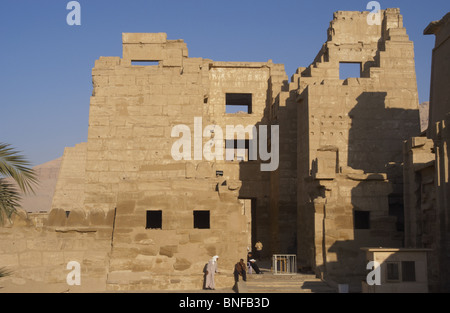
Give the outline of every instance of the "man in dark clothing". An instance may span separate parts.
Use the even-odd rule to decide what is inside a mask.
[[[236,284],[239,280],[239,275],[241,275],[243,279],[243,281],[246,281],[246,266],[243,259],[240,259],[240,262],[236,263],[234,271],[234,276]]]
[[[253,259],[252,254],[250,251],[248,254],[247,262],[249,262],[252,268],[255,270],[256,274],[262,274],[262,273],[258,266],[256,262],[257,261]]]

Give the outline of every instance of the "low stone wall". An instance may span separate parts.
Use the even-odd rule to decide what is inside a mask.
[[[11,272],[9,276],[0,278],[0,292],[90,292],[121,291],[202,290],[204,282],[203,268],[210,257],[203,254],[197,256],[195,265],[185,258],[185,254],[190,255],[208,250],[208,243],[219,238],[221,233],[215,233],[217,237],[205,236],[202,230],[194,230],[190,232],[173,230],[179,235],[171,236],[170,231],[164,231],[159,234],[167,239],[154,237],[158,242],[157,246],[148,236],[136,235],[139,243],[120,240],[122,228],[115,223],[116,212],[105,213],[100,210],[93,210],[88,213],[81,210],[74,210],[67,213],[61,209],[53,209],[50,213],[44,214],[20,212],[0,227],[0,268],[4,268]],[[219,264],[219,273],[215,275],[216,289],[231,288],[234,283],[231,260],[227,260],[227,254],[220,248],[210,253],[224,253],[224,258]],[[69,284],[66,278],[72,279],[73,267],[67,265],[75,261],[80,265],[80,285]],[[178,246],[163,245],[183,237],[192,239]],[[190,245],[191,240],[197,243]]]
[[[67,219],[64,210],[53,210],[47,218],[47,214],[28,214],[21,212],[0,229],[0,266],[10,270],[12,274],[0,280],[0,292],[61,292],[70,291],[89,292],[105,290],[106,281],[109,263],[109,255],[111,248],[111,239],[112,227],[107,224],[108,216],[103,216],[98,212],[85,217],[81,212],[72,212]],[[81,282],[80,286],[71,286],[67,284],[67,277],[72,272],[73,268],[67,269],[68,262],[77,261],[80,265]]]

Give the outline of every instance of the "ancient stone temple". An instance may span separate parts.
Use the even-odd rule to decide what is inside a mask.
[[[278,73],[279,79],[273,83],[281,86],[283,66],[267,63],[242,63],[220,62],[199,58],[189,58],[186,44],[181,40],[168,40],[166,34],[123,34],[123,57],[103,57],[97,60],[93,73],[94,90],[91,100],[88,142],[66,151],[65,158],[73,160],[62,166],[60,180],[65,181],[55,193],[53,207],[61,212],[70,211],[68,223],[73,214],[103,214],[111,217],[112,239],[107,286],[114,289],[133,288],[168,289],[201,288],[204,264],[214,255],[219,255],[221,267],[230,271],[237,260],[246,257],[247,250],[252,244],[251,211],[260,210],[259,219],[264,218],[269,195],[269,175],[261,172],[259,160],[248,160],[248,141],[252,139],[253,132],[246,132],[241,139],[235,131],[229,137],[224,137],[227,125],[257,125],[269,121],[264,116],[268,103],[267,93],[271,87],[270,77]],[[184,156],[181,160],[173,156],[173,148],[184,126],[189,131],[188,142],[181,149]],[[247,164],[233,156],[236,149],[229,146],[236,141],[242,141]],[[203,152],[210,145],[215,146],[213,160]],[[219,286],[233,283],[231,274],[222,284],[219,276]],[[233,159],[225,161],[225,154],[231,149]],[[239,112],[227,113],[234,108],[239,108]]]
[[[367,25],[367,13],[353,12],[336,12],[328,30],[328,40],[319,52],[313,64],[306,68],[299,69],[291,88],[296,90],[298,135],[298,251],[301,266],[312,267],[335,282],[350,284],[356,289],[365,272],[364,255],[358,247],[401,247],[403,243],[403,203],[402,142],[418,132],[419,117],[413,43],[409,40],[398,10],[389,9],[383,12],[381,25]],[[360,77],[341,78],[339,70],[346,63],[357,63],[360,69]]]
[[[435,35],[436,39],[432,57],[432,69],[430,99],[429,128],[419,137],[410,138],[404,145],[405,199],[405,245],[409,247],[430,249],[434,252],[429,254],[429,266],[428,271],[430,291],[437,292],[450,292],[450,273],[449,269],[450,261],[450,218],[449,159],[448,143],[450,138],[449,130],[450,94],[448,86],[450,85],[450,13],[447,13],[441,20],[430,23],[424,31],[424,35]]]
[[[214,255],[219,255],[221,267],[231,270],[236,261],[246,257],[247,249],[254,245],[257,235],[268,245],[277,245],[268,232],[270,205],[277,206],[276,198],[271,204],[270,171],[261,171],[262,163],[258,158],[250,159],[251,149],[250,142],[258,144],[259,125],[271,125],[267,114],[272,102],[272,88],[275,95],[285,80],[283,66],[271,63],[245,63],[219,62],[198,58],[189,58],[186,44],[181,40],[167,40],[166,34],[123,34],[123,57],[103,57],[98,60],[93,71],[94,88],[91,103],[88,142],[66,150],[58,184],[53,203],[54,211],[61,215],[70,210],[68,222],[73,214],[89,215],[94,213],[111,217],[112,241],[108,279],[108,287],[120,289],[139,284],[143,288],[199,288],[204,264]],[[182,148],[183,156],[181,160],[173,156],[173,149],[183,127],[189,130],[188,144]],[[294,249],[295,220],[290,226],[292,231],[290,245]],[[213,145],[214,159],[203,152],[209,145]],[[295,164],[295,156],[282,151],[280,156],[292,159],[290,164]],[[248,126],[255,129],[239,133],[239,126],[248,130]],[[238,129],[229,133],[227,125]],[[296,209],[294,201],[290,209],[294,214]],[[241,143],[243,155],[237,155]],[[231,284],[231,274],[224,283]],[[233,158],[224,158],[231,151]],[[289,149],[296,150],[295,141]],[[291,197],[295,201],[294,188]],[[142,280],[143,275],[151,278]]]
[[[364,247],[405,247],[404,230],[409,231],[409,213],[404,213],[404,191],[411,187],[409,177],[404,175],[404,141],[420,135],[419,108],[414,59],[414,47],[403,26],[403,18],[397,8],[380,11],[379,22],[370,22],[369,12],[335,12],[328,30],[328,38],[309,67],[300,67],[289,81],[283,65],[271,62],[223,62],[189,57],[187,46],[182,40],[170,40],[165,33],[123,33],[123,57],[99,57],[92,72],[93,90],[90,105],[88,141],[65,150],[51,209],[48,215],[29,216],[26,222],[19,222],[0,231],[18,242],[27,238],[28,244],[3,249],[10,266],[20,268],[19,274],[34,273],[34,281],[65,284],[67,261],[80,262],[85,279],[92,290],[179,290],[202,288],[204,266],[212,256],[218,255],[222,274],[215,277],[218,288],[233,285],[232,266],[260,241],[265,245],[261,256],[268,259],[274,254],[296,254],[298,270],[311,270],[331,284],[349,284],[352,291],[359,291],[366,271]],[[348,65],[356,66],[356,74],[344,76],[343,68]]]
[[[264,242],[268,253],[297,253],[301,268],[311,268],[337,282],[355,275],[357,282],[364,272],[363,253],[357,250],[362,246],[402,247],[402,141],[417,134],[419,117],[413,44],[408,38],[398,10],[383,11],[381,25],[367,25],[368,12],[336,12],[328,30],[328,39],[309,68],[299,68],[290,83],[286,82],[283,66],[271,63],[235,63],[188,57],[187,45],[181,40],[167,40],[166,34],[123,34],[123,57],[99,58],[93,71],[94,92],[91,102],[89,135],[87,145],[77,149],[84,152],[85,168],[84,192],[75,197],[83,202],[70,207],[57,204],[65,198],[57,191],[54,201],[55,209],[114,212],[115,219],[109,277],[130,276],[129,270],[139,278],[142,272],[152,272],[152,277],[201,272],[205,260],[216,254],[223,256],[223,264],[229,267],[251,247],[256,238]],[[173,127],[181,123],[193,130],[195,118],[201,118],[203,127],[192,140],[192,152],[197,137],[203,147],[216,133],[202,133],[205,125],[215,125],[225,131],[226,125],[279,125],[279,167],[274,171],[260,171],[260,160],[235,161],[203,160],[180,162],[171,157]],[[358,66],[359,77],[340,77],[340,67],[352,62]],[[208,229],[195,229],[195,220],[200,213],[208,217]],[[158,217],[158,230],[148,229],[145,224]],[[239,104],[242,112],[232,114],[226,112]],[[247,131],[245,139],[247,150],[253,134]],[[143,67],[140,62],[155,62]],[[226,151],[229,140],[222,143]]]

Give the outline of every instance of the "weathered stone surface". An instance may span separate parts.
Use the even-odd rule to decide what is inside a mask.
[[[327,40],[310,66],[300,67],[289,81],[283,65],[266,62],[218,62],[201,58],[189,58],[186,44],[181,40],[168,40],[166,34],[123,34],[123,57],[101,57],[95,62],[87,142],[65,150],[50,214],[41,228],[36,222],[1,229],[0,256],[13,266],[24,266],[19,279],[28,275],[39,281],[64,282],[63,270],[49,267],[75,260],[83,264],[83,274],[97,287],[99,283],[110,290],[175,289],[201,288],[204,266],[213,255],[220,255],[219,268],[226,274],[217,278],[217,286],[233,286],[232,268],[259,239],[265,244],[261,255],[266,258],[275,253],[297,253],[299,267],[315,270],[317,274],[333,281],[353,277],[358,284],[365,273],[364,257],[359,247],[369,244],[401,246],[401,234],[396,228],[400,218],[391,216],[402,203],[403,182],[402,149],[410,153],[406,170],[411,181],[419,170],[424,180],[422,189],[412,184],[406,188],[411,195],[423,190],[423,195],[433,200],[430,149],[430,141],[417,138],[404,145],[406,139],[419,136],[418,100],[413,45],[407,35],[399,9],[381,10],[382,24],[369,26],[367,20],[368,12],[336,12],[328,30]],[[268,143],[258,140],[259,160],[249,160],[253,126],[257,127],[259,140],[264,126],[278,126],[278,139],[275,132],[268,133]],[[180,150],[185,158],[174,159],[172,148],[182,135],[173,130],[177,124],[191,130]],[[245,140],[245,155],[238,159],[236,151],[229,151],[234,160],[226,160],[226,140]],[[360,63],[361,77],[340,77],[340,67],[347,62]],[[278,166],[271,172],[263,171],[261,167],[274,159],[262,160],[261,148],[277,153]],[[239,99],[252,99],[245,105],[248,112],[230,113],[232,94],[240,94]],[[355,229],[356,211],[369,212],[367,222],[371,229]],[[228,125],[249,127],[242,138],[237,133],[225,134]],[[446,137],[446,120],[433,127],[440,139]],[[439,145],[439,162],[445,162],[447,155]],[[158,61],[152,65],[143,66],[132,61]],[[208,158],[202,153],[211,148]],[[210,159],[213,150],[216,158]]]
[[[60,208],[53,208],[49,213],[47,224],[50,226],[65,226],[67,221],[66,211]]]
[[[15,227],[21,227],[28,226],[32,224],[32,221],[30,220],[26,211],[22,209],[19,209],[12,215],[11,220],[12,222]]]
[[[183,271],[191,267],[191,262],[189,260],[182,258],[177,258],[175,263],[174,265],[174,269],[178,271]]]
[[[166,256],[171,257],[177,252],[178,248],[177,246],[162,246],[160,249],[159,254],[162,255]]]
[[[428,284],[430,292],[450,292],[450,269],[450,246],[444,234],[449,233],[449,223],[442,223],[442,213],[449,207],[450,192],[448,180],[448,173],[449,153],[448,149],[450,136],[448,125],[450,124],[449,113],[450,109],[448,105],[450,97],[449,89],[450,65],[448,58],[450,51],[449,39],[450,35],[450,12],[441,19],[430,23],[424,31],[426,35],[435,35],[436,42],[433,52],[430,100],[428,111],[424,115],[429,117],[424,125],[428,127],[424,136],[411,138],[405,143],[403,152],[405,189],[404,196],[405,228],[405,246],[414,248],[418,247],[434,249],[432,253],[428,253]]]
[[[403,188],[402,153],[402,143],[410,137],[420,134],[418,102],[413,46],[407,35],[398,9],[387,9],[380,12],[382,24],[367,26],[367,12],[336,12],[328,30],[328,39],[312,64],[307,68],[299,69],[289,87],[289,91],[298,90],[298,99],[302,102],[297,111],[299,152],[297,156],[298,183],[297,188],[300,220],[297,249],[301,267],[314,267],[333,282],[347,276],[364,277],[364,257],[357,245],[371,243],[384,246],[401,246],[401,234],[388,217],[396,202],[401,202]],[[347,62],[360,64],[360,77],[340,77],[341,67]],[[355,229],[354,217],[356,211],[369,211],[367,224],[370,229]],[[357,278],[350,282],[352,289],[357,290],[361,287]],[[309,214],[313,203],[317,213],[313,216]],[[400,83],[396,78],[400,75],[406,78]],[[381,41],[386,49],[379,50]],[[382,34],[391,34],[388,38]]]
[[[75,209],[71,211],[67,219],[67,226],[88,226],[88,224],[87,215],[85,211],[81,209]]]
[[[89,213],[89,220],[91,225],[105,225],[106,219],[105,213],[103,210],[99,209],[92,209]]]

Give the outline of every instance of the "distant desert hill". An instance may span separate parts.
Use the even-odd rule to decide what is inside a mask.
[[[46,212],[50,211],[53,196],[55,189],[62,158],[61,156],[60,158],[38,165],[33,168],[36,172],[38,177],[39,182],[38,186],[34,188],[35,194],[22,195],[21,205],[24,210],[28,212]],[[11,182],[13,181],[10,177],[6,180]]]

